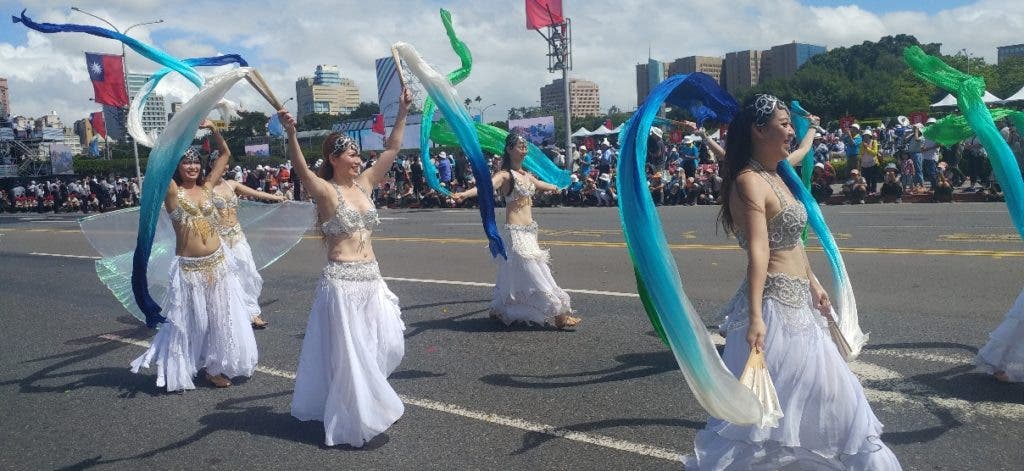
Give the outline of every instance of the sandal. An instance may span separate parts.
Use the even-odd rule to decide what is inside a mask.
[[[554,325],[557,329],[562,330],[573,327],[577,326],[581,322],[580,318],[572,316],[568,314],[562,314],[554,317]]]
[[[214,376],[207,373],[206,376],[207,381],[208,381],[217,388],[226,388],[232,385],[231,381],[223,375],[218,375]]]
[[[266,329],[269,323],[263,319],[259,314],[251,319],[251,325],[253,329],[258,330]]]

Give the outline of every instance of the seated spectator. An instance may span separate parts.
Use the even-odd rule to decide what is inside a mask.
[[[953,192],[953,188],[951,183],[944,172],[940,171],[937,175],[937,182],[933,192],[933,202],[952,202]]]
[[[614,189],[611,185],[611,179],[609,173],[602,173],[598,178],[597,185],[599,205],[604,206],[615,206],[617,203],[617,196],[615,193]]]
[[[661,172],[656,172],[651,176],[648,187],[653,200],[656,206],[659,206],[663,204],[664,188],[664,184]]]
[[[814,165],[814,169],[812,175],[811,191],[812,195],[819,204],[825,203],[833,194],[833,190],[831,186],[830,181],[826,173],[825,164],[819,162]]]
[[[867,193],[867,182],[857,169],[850,170],[850,179],[844,184],[843,189],[844,194],[847,198],[847,202],[850,204],[864,204]]]
[[[583,194],[582,196],[583,185],[580,181],[580,178],[575,174],[570,174],[570,184],[565,191],[565,203],[572,206],[583,206]]]
[[[902,203],[903,187],[898,177],[897,168],[894,163],[889,163],[885,169],[885,174],[880,194],[883,202],[890,203]]]
[[[702,186],[695,181],[695,178],[691,177],[687,177],[685,184],[681,190],[683,194],[683,204],[692,206],[697,203],[699,197],[703,191]]]

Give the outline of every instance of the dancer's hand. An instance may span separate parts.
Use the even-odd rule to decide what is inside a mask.
[[[458,193],[453,193],[452,192],[451,197],[456,203],[460,203],[465,199],[464,195],[460,192]]]
[[[829,318],[831,311],[831,303],[827,291],[818,283],[812,283],[810,288],[813,305],[823,317]]]
[[[286,133],[290,136],[294,135],[296,131],[296,120],[287,110],[283,109],[278,111],[278,116],[283,128],[285,129]]]
[[[207,129],[213,131],[215,130],[215,126],[213,122],[212,121],[208,119],[204,119],[199,125],[200,130],[201,129]]]
[[[412,94],[409,89],[403,87],[402,92],[399,101],[399,105],[401,109],[406,109],[406,111],[413,102],[413,98]]]
[[[754,319],[750,319],[747,334],[747,340],[751,350],[764,351],[765,347],[766,326],[762,318],[758,318]]]

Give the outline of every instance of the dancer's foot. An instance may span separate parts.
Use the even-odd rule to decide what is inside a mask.
[[[222,375],[216,375],[216,376],[206,373],[206,379],[217,388],[226,388],[232,385],[231,381],[226,377]]]
[[[554,318],[554,324],[556,328],[560,330],[577,326],[581,322],[580,318],[572,316],[568,314],[560,314]]]
[[[253,329],[259,330],[267,328],[267,326],[270,324],[264,320],[260,315],[257,315],[251,319],[251,324]]]
[[[994,377],[999,381],[1002,382],[1011,382],[1009,377],[1007,373],[1004,371],[998,371],[994,373]]]

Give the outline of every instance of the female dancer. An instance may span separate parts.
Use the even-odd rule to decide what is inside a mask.
[[[407,112],[412,99],[409,91],[403,91],[394,128],[376,164],[361,172],[363,164],[355,140],[338,133],[330,134],[323,144],[324,163],[316,174],[308,167],[296,137],[295,120],[285,109],[278,112],[288,136],[288,149],[294,172],[298,174],[304,188],[315,201],[319,225],[324,237],[328,261],[318,284],[302,347],[291,408],[292,415],[300,420],[323,420],[327,446],[343,443],[358,447],[385,430],[403,414],[405,406],[386,378],[398,365],[404,354],[403,324],[397,297],[390,291],[382,278],[370,241],[371,232],[380,222],[369,192],[381,182],[391,168],[401,146]]]
[[[1024,291],[1022,291],[1001,324],[990,334],[989,342],[979,351],[974,363],[982,370],[993,375],[997,380],[1005,382],[1024,382],[1024,341],[1020,340],[1024,337]]]
[[[492,175],[492,184],[506,199],[506,227],[509,231],[512,249],[506,259],[499,259],[498,275],[490,308],[490,316],[508,325],[518,321],[542,324],[551,322],[558,330],[578,325],[581,320],[573,316],[569,295],[555,283],[548,266],[549,254],[540,248],[537,241],[538,226],[532,217],[532,198],[537,189],[545,191],[558,191],[557,187],[542,181],[522,169],[527,150],[526,139],[515,133],[509,133],[506,139],[500,170]],[[452,195],[458,202],[477,195],[478,188],[474,188]]]
[[[166,319],[146,353],[131,363],[133,373],[155,361],[157,368],[157,386],[172,391],[195,388],[192,379],[200,369],[205,369],[206,378],[217,387],[231,386],[230,377],[251,375],[257,363],[258,355],[249,315],[244,306],[244,292],[237,276],[234,260],[223,248],[216,231],[217,213],[211,201],[211,182],[221,178],[231,154],[227,145],[210,120],[204,120],[200,128],[210,129],[221,153],[207,180],[203,175],[198,151],[192,147],[182,158],[166,193],[164,205],[170,216],[176,237],[176,256],[170,267],[170,281],[164,303]]]
[[[800,237],[808,217],[804,208],[789,191],[774,170],[784,158],[797,165],[810,147],[814,133],[809,131],[797,151],[788,153],[794,133],[788,112],[781,101],[769,95],[757,95],[748,101],[730,124],[724,164],[723,203],[719,219],[726,231],[735,234],[748,256],[747,277],[726,310],[726,345],[723,359],[730,370],[739,377],[751,349],[762,349],[784,413],[777,428],[742,426],[712,418],[695,439],[695,456],[686,457],[686,469],[777,469],[791,466],[802,469],[900,470],[900,465],[892,453],[879,439],[883,428],[868,405],[861,386],[831,341],[824,316],[831,310],[828,296],[811,271]]]
[[[238,219],[239,195],[255,199],[277,202],[287,201],[284,196],[274,195],[253,189],[239,182],[222,178],[212,189],[212,202],[218,212],[217,228],[223,242],[235,258],[238,268],[237,275],[245,291],[245,306],[250,316],[253,329],[265,329],[268,324],[261,316],[261,310],[258,301],[262,289],[263,281],[254,262],[252,252]]]

